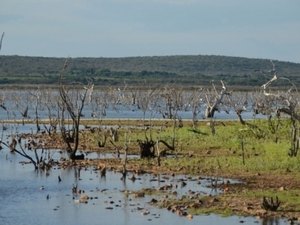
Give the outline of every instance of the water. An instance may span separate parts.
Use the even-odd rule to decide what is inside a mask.
[[[147,203],[150,197],[142,198],[136,198],[130,195],[128,196],[124,194],[125,190],[133,191],[143,188],[157,188],[170,183],[176,183],[183,179],[189,179],[185,176],[172,177],[168,175],[164,175],[156,176],[148,174],[137,176],[138,179],[134,182],[130,180],[122,181],[120,173],[108,171],[105,178],[100,176],[99,172],[92,169],[80,170],[80,178],[78,178],[78,170],[73,168],[64,170],[56,168],[52,169],[48,174],[34,171],[32,165],[18,163],[23,159],[19,156],[15,154],[11,154],[3,148],[0,152],[0,224],[7,225],[14,224],[25,225],[58,224],[71,225],[84,224],[88,225],[99,224],[122,224],[126,225],[139,224],[176,224],[181,225],[187,224],[191,225],[196,224],[241,224],[266,224],[265,221],[261,221],[251,217],[222,217],[214,215],[195,216],[191,221],[184,217],[180,217],[166,210],[155,208]],[[203,194],[213,194],[213,190],[205,186],[210,182],[208,178],[204,178],[201,183],[201,186],[192,180],[187,182],[187,186],[179,190],[179,195],[186,193],[189,189],[200,192]],[[75,202],[78,197],[74,197],[71,190],[75,184],[93,199],[89,200],[87,204]],[[285,224],[284,220],[279,220],[268,224]],[[58,183],[58,176],[63,180]]]

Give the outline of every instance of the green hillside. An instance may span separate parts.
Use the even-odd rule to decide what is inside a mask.
[[[68,82],[76,82],[85,83],[91,78],[96,85],[114,85],[126,83],[130,85],[137,85],[146,83],[150,85],[169,83],[174,83],[184,85],[206,85],[210,84],[211,80],[224,80],[228,85],[237,86],[255,86],[260,85],[271,78],[271,73],[262,74],[259,70],[268,71],[272,69],[272,65],[269,60],[263,59],[252,59],[248,58],[206,55],[199,55],[197,56],[165,56],[143,57],[105,58],[74,58],[70,59],[70,64],[66,73],[66,78]],[[24,56],[0,56],[0,84],[54,84],[58,83],[59,73],[64,64],[65,58],[30,57]],[[287,77],[299,87],[300,81],[300,64],[273,60],[279,76]],[[284,85],[287,83],[278,82],[278,85]]]

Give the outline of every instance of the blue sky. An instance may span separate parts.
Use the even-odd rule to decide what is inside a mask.
[[[0,32],[6,32],[0,54],[7,55],[51,56],[60,57],[115,57],[138,56],[187,55],[220,55],[275,59],[300,63],[300,0],[295,0],[1,0],[0,7]]]

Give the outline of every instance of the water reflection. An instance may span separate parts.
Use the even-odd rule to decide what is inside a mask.
[[[277,218],[263,218],[261,224],[264,225],[278,225],[282,224],[281,221]]]

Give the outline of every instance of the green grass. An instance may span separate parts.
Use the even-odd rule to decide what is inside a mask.
[[[171,169],[184,171],[184,172],[196,174],[201,172],[218,173],[257,172],[279,171],[283,172],[288,170],[297,172],[300,171],[300,157],[289,157],[288,153],[290,146],[290,125],[288,120],[282,120],[278,130],[274,132],[269,126],[267,120],[254,120],[249,122],[251,126],[242,125],[238,122],[216,122],[216,133],[213,135],[210,128],[206,122],[201,122],[196,129],[193,129],[190,123],[186,122],[182,128],[175,128],[175,151],[168,150],[169,153],[174,153],[179,157],[173,158],[162,158],[162,165]],[[140,126],[135,128],[123,128],[125,124],[121,125],[119,131],[119,140],[114,145],[124,147],[127,138],[130,151],[138,153],[138,145],[137,140],[145,140],[145,137],[151,138],[155,141],[161,139],[171,144],[173,139],[173,129],[171,120],[168,122],[168,126],[161,122],[152,127],[145,130],[142,125],[144,121],[136,121],[134,124]],[[97,145],[98,140],[103,139],[104,131],[98,132],[86,135],[94,141],[88,142]],[[160,150],[167,149],[163,144],[160,144]],[[107,146],[112,146],[107,140]],[[133,122],[130,120],[131,126],[134,126]],[[255,126],[259,127],[259,129],[251,128]],[[263,134],[257,135],[261,130]],[[275,142],[277,136],[277,142]]]

